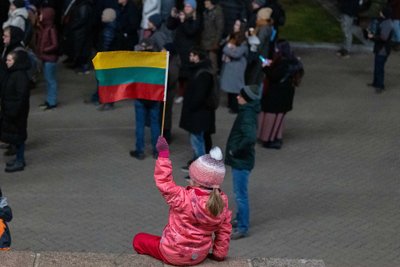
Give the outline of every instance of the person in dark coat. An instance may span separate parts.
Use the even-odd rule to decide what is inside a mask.
[[[135,46],[139,41],[138,30],[140,29],[141,15],[140,11],[137,7],[132,1],[126,0],[118,0],[119,5],[119,9],[117,12],[117,26],[115,38],[114,49],[112,50],[134,50]]]
[[[54,8],[50,7],[45,7],[40,9],[39,22],[39,29],[36,40],[37,42],[36,46],[37,52],[38,57],[42,60],[43,64],[43,72],[46,83],[47,94],[45,102],[39,106],[45,110],[51,110],[57,107],[57,99],[58,87],[56,75],[57,70],[58,50],[58,35],[55,24],[55,12]]]
[[[223,36],[226,36],[230,34],[234,24],[237,19],[245,19],[247,16],[246,12],[247,10],[247,6],[246,1],[240,0],[220,0],[219,3],[222,8],[224,16],[224,29]]]
[[[6,65],[6,58],[9,53],[15,50],[23,49],[23,45],[22,43],[24,36],[24,32],[18,27],[12,26],[7,27],[9,28],[4,29],[3,37],[3,41],[4,47],[1,55],[0,66],[0,99],[1,97],[1,91],[3,87],[3,83],[5,82],[8,75],[8,69]],[[7,149],[4,153],[5,156],[10,156],[15,155],[16,149],[14,145],[9,144],[1,147]]]
[[[93,22],[94,12],[92,2],[91,0],[77,0],[72,3],[69,9],[65,11],[64,16],[64,41],[63,48],[67,48],[67,55],[71,57],[72,61],[71,67],[76,69],[77,73],[89,74],[89,61],[91,54],[91,46],[93,27]]]
[[[237,208],[236,218],[233,221],[234,230],[231,237],[232,241],[248,236],[249,224],[249,220],[248,185],[248,179],[251,171],[254,167],[255,161],[255,146],[257,139],[257,115],[260,111],[260,86],[255,85],[244,86],[237,97],[239,107],[239,111],[229,135],[226,147],[226,151],[225,164],[232,167],[233,185]]]
[[[10,249],[11,243],[11,235],[7,223],[11,221],[13,216],[12,215],[12,211],[10,206],[8,205],[7,198],[2,195],[2,192],[0,187],[0,251],[6,251]]]
[[[263,64],[268,84],[261,101],[262,107],[262,111],[259,118],[259,130],[258,137],[263,143],[263,147],[268,148],[280,149],[282,145],[282,140],[284,120],[286,113],[292,110],[295,88],[291,71],[291,66],[299,60],[292,53],[289,43],[285,40],[279,40],[277,44],[277,53],[272,62],[273,63],[268,62]]]
[[[25,164],[25,159],[24,155],[25,149],[25,142],[27,138],[27,122],[29,111],[29,99],[30,95],[29,84],[29,79],[27,71],[30,67],[30,61],[26,52],[22,50],[19,50],[8,53],[6,62],[8,69],[8,76],[6,81],[3,85],[1,96],[0,131],[0,140],[3,142],[15,145],[17,150],[15,159],[7,162],[5,170],[7,172],[14,172],[24,170]]]
[[[367,84],[373,87],[376,93],[381,93],[385,88],[384,83],[385,69],[385,65],[389,56],[391,52],[391,39],[393,32],[393,23],[391,17],[392,11],[390,7],[384,7],[380,13],[380,17],[378,21],[377,31],[375,33],[369,32],[367,37],[373,41],[374,41],[374,47],[373,51],[375,56],[374,63],[374,70],[373,79],[372,83]]]
[[[211,67],[211,62],[207,59],[206,52],[200,49],[192,48],[189,55],[191,64],[189,68],[191,73],[188,82],[184,97],[179,126],[190,134],[190,142],[194,153],[193,160],[194,160],[206,153],[205,135],[210,134],[215,132],[215,110],[208,107],[207,101],[211,93],[211,90],[214,85],[213,77]],[[182,169],[186,171],[191,162]]]
[[[201,23],[199,19],[196,14],[196,8],[197,6],[196,1],[192,0],[193,1],[185,1],[184,10],[179,12],[175,9],[177,8],[172,9],[171,14],[167,21],[167,28],[175,31],[174,44],[178,52],[182,62],[179,78],[179,89],[178,94],[180,97],[183,96],[186,86],[186,82],[188,78],[190,72],[189,67],[190,66],[189,57],[190,49],[197,45],[201,30]]]

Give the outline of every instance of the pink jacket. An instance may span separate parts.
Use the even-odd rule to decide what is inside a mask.
[[[210,192],[211,191],[197,187],[182,187],[175,184],[172,175],[172,166],[171,161],[167,158],[159,157],[156,163],[154,176],[157,187],[170,207],[169,216],[169,221],[163,232],[160,244],[160,249],[162,254],[169,263],[176,265],[194,265],[200,263],[206,258],[211,248],[214,256],[222,259],[227,256],[229,248],[230,236],[232,228],[231,223],[231,212],[228,208],[228,199],[226,195],[221,192],[225,207],[222,213],[215,217],[209,213],[206,206]],[[213,242],[213,233],[215,237]]]

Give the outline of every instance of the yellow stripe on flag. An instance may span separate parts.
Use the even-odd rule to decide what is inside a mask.
[[[166,69],[167,60],[167,52],[149,52],[127,51],[113,51],[109,52],[98,52],[94,59],[92,61],[96,70],[109,69],[118,68],[141,67],[149,67]]]

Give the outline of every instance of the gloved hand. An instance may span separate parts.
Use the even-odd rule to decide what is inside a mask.
[[[163,136],[159,136],[159,137],[157,141],[156,148],[158,152],[158,156],[160,157],[167,158],[169,157],[169,146],[166,140]]]
[[[209,253],[207,257],[212,260],[217,261],[219,262],[224,260],[224,258],[220,258],[215,256],[214,254],[210,253]]]

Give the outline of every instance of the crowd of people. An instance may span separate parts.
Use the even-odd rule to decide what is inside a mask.
[[[205,259],[212,244],[211,237],[215,233],[213,259],[222,260],[226,257],[229,240],[247,237],[249,230],[248,180],[255,163],[255,147],[258,141],[266,149],[281,149],[283,142],[283,132],[286,113],[292,110],[295,91],[304,73],[302,62],[295,56],[288,41],[280,39],[280,27],[285,24],[286,16],[284,10],[277,0],[206,0],[202,1],[190,0],[145,0],[11,0],[0,2],[3,40],[0,68],[1,100],[0,137],[7,154],[16,156],[6,163],[5,172],[23,171],[26,165],[24,156],[29,108],[30,89],[35,87],[41,68],[46,86],[46,96],[40,107],[45,111],[55,110],[59,105],[58,95],[57,68],[59,57],[64,56],[63,64],[78,74],[88,74],[91,70],[91,59],[97,51],[169,51],[169,68],[163,137],[159,138],[162,109],[160,102],[141,99],[134,100],[136,121],[136,146],[129,154],[140,161],[145,158],[144,128],[147,123],[151,129],[152,156],[157,159],[155,175],[156,183],[171,209],[169,228],[165,229],[162,238],[142,233],[135,237],[133,244],[136,251],[153,256],[167,263],[178,264],[195,264]],[[380,93],[383,89],[384,66],[394,40],[396,46],[399,42],[399,19],[394,11],[399,9],[399,1],[392,0],[379,7],[378,16],[368,16],[366,36],[375,42],[375,68],[372,86]],[[172,143],[172,117],[173,105],[182,103],[179,127],[188,132],[193,156],[183,168],[192,186],[188,189],[176,186],[172,179],[168,145]],[[212,136],[216,131],[216,111],[218,104],[216,91],[226,92],[229,113],[237,114],[227,141],[224,162],[220,149],[213,149]],[[340,1],[345,40],[343,48],[338,51],[339,57],[349,56],[352,43],[348,28],[354,18],[354,10],[348,11],[350,3],[357,4],[356,9],[361,9],[363,1]],[[219,188],[225,174],[225,164],[231,167],[237,211],[232,219],[226,197]],[[98,88],[86,102],[96,104],[101,111],[112,110],[114,103],[101,103]],[[207,238],[176,239],[171,231],[185,232],[187,228],[179,228],[182,221],[190,230],[185,234]],[[198,203],[196,213],[191,213],[191,201]],[[183,258],[179,255],[190,248],[190,253]],[[372,9],[377,1],[369,1]],[[200,248],[193,250],[193,244]]]

